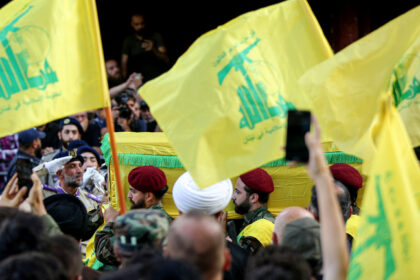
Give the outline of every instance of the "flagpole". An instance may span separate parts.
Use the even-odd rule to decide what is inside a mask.
[[[125,196],[124,195],[121,179],[120,169],[117,152],[115,141],[114,127],[112,115],[110,107],[106,107],[105,109],[106,117],[106,121],[108,129],[109,138],[111,150],[112,157],[114,168],[117,187],[118,198],[120,209],[120,213],[123,214],[126,212]]]

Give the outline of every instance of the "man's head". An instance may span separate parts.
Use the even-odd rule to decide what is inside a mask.
[[[24,280],[63,280],[68,279],[64,269],[59,261],[50,255],[31,251],[33,252],[26,252],[22,254],[11,257],[4,261],[0,265],[0,278],[4,280],[13,280],[17,279]]]
[[[114,244],[114,250],[121,262],[129,258],[142,249],[147,247],[151,247],[161,249],[161,245],[169,230],[169,223],[165,214],[160,211],[149,209],[136,209],[130,211],[127,213],[118,217],[114,224],[114,229],[116,241]]]
[[[44,203],[48,214],[52,217],[60,228],[61,232],[68,235],[73,237],[75,240],[79,241],[86,238],[85,237],[88,224],[88,216],[87,211],[85,207],[81,201],[76,197],[72,195],[68,194],[57,194],[48,197],[44,199]]]
[[[295,220],[303,218],[310,218],[314,219],[312,213],[305,209],[300,207],[290,207],[286,208],[278,214],[275,220],[274,230],[273,235],[273,243],[278,245],[282,245],[281,242],[283,235],[284,230],[287,224]]]
[[[347,189],[350,195],[352,204],[355,204],[356,202],[358,190],[362,188],[363,184],[363,179],[359,172],[355,168],[350,165],[343,163],[337,163],[330,166],[330,170],[333,178],[341,182]]]
[[[41,132],[34,128],[32,128],[18,133],[18,137],[19,147],[20,150],[29,154],[37,157],[40,158],[42,157],[42,148],[41,139],[45,138],[45,133]]]
[[[79,147],[77,153],[81,155],[84,159],[83,170],[86,170],[86,168],[91,167],[97,169],[95,170],[99,170],[100,166],[100,156],[96,150],[95,150],[91,147],[87,145],[86,145]]]
[[[320,233],[320,225],[309,211],[299,207],[291,207],[285,209],[276,217],[275,228],[273,235],[273,243],[279,245],[289,247],[302,255],[311,267],[313,274],[319,274],[322,267],[322,257]]]
[[[71,188],[75,189],[81,186],[83,182],[83,174],[84,170],[83,169],[84,159],[74,150],[70,151],[66,150],[68,151],[63,151],[57,154],[53,159],[55,159],[70,156],[68,155],[74,156],[66,163],[65,163],[63,168],[57,171],[56,175],[58,176],[60,182],[60,186],[64,188]]]
[[[165,254],[170,258],[186,261],[196,266],[205,279],[212,279],[222,274],[224,269],[228,269],[230,264],[230,257],[229,252],[225,247],[224,233],[219,223],[213,217],[209,216],[202,212],[196,211],[192,211],[181,216],[172,223],[168,236],[168,242]]]
[[[209,215],[214,215],[220,213],[228,204],[232,196],[232,184],[230,179],[219,182],[203,189],[199,188],[191,176],[189,172],[186,172],[180,176],[175,183],[172,191],[174,202],[179,212],[186,213],[195,210],[202,211]]]
[[[135,168],[131,170],[128,176],[129,190],[128,197],[134,208],[147,208],[153,205],[160,203],[161,199],[168,189],[166,177],[163,171],[156,167],[152,166],[141,166]]]
[[[106,61],[106,71],[108,79],[116,80],[120,80],[122,78],[120,69],[118,65],[118,62],[114,59],[110,59]]]
[[[346,222],[349,217],[350,217],[352,213],[352,209],[350,195],[347,189],[340,181],[336,180],[334,182],[335,185],[335,189],[340,206],[342,213],[343,216],[343,220]],[[314,186],[313,185],[310,204],[309,209],[317,220],[319,220],[319,209],[318,204],[316,187]]]
[[[81,138],[83,133],[83,129],[79,122],[75,118],[71,117],[67,117],[67,118],[62,119],[59,124],[59,129],[58,136],[61,141],[64,148],[67,148],[69,143],[74,140],[82,139]]]
[[[79,122],[83,129],[83,131],[86,131],[89,124],[88,112],[82,112],[78,113],[71,116],[76,119]]]
[[[246,280],[275,279],[292,279],[307,280],[311,279],[311,271],[309,265],[302,256],[293,250],[287,247],[270,245],[265,247],[260,250],[248,261],[247,274]]]
[[[80,246],[78,242],[73,238],[68,235],[60,234],[58,235],[49,236],[46,242],[46,247],[45,251],[49,254],[55,257],[62,265],[67,275],[69,280],[80,280],[82,277],[83,262],[81,261],[82,257],[80,250]]]
[[[144,16],[141,14],[133,14],[131,18],[131,25],[137,35],[142,36],[144,36],[145,26],[146,28]]]
[[[150,111],[149,107],[145,101],[141,101],[140,104],[140,114],[141,118],[147,122],[151,122],[154,121],[154,118],[150,112]]]
[[[249,212],[257,209],[264,205],[268,202],[269,194],[274,191],[274,184],[272,179],[268,173],[261,168],[257,168],[240,176],[237,180],[235,186],[235,190],[232,197],[235,207],[235,211],[239,214],[245,214]]]
[[[1,223],[0,230],[1,237],[0,240],[0,262],[13,255],[21,254],[30,251],[40,250],[42,246],[42,237],[45,233],[45,226],[42,220],[39,216],[21,211],[17,211],[17,212],[8,217]]]

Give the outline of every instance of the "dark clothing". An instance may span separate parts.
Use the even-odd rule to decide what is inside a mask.
[[[157,122],[155,121],[151,121],[153,122],[148,122],[147,125],[147,132],[155,132],[156,126],[157,128]]]
[[[91,122],[88,126],[86,131],[84,133],[82,139],[83,140],[90,146],[93,147],[100,147],[101,143],[100,144],[101,133],[101,129],[97,123],[95,122]]]
[[[153,41],[155,49],[156,48],[164,46],[163,44],[163,40],[160,34],[155,32],[153,32],[148,35],[144,35],[144,39],[140,39],[134,34],[129,36],[125,38],[123,45],[122,53],[128,55],[127,73],[137,72],[143,74],[143,83],[154,78],[166,71],[166,66],[164,62],[157,58],[153,51],[147,51],[142,45],[145,40],[149,40]]]
[[[240,280],[244,279],[247,262],[249,256],[249,252],[246,250],[231,242],[226,241],[226,247],[229,248],[232,259],[232,261],[231,266],[229,270],[224,272],[224,278],[222,279],[229,280]]]
[[[44,132],[47,136],[42,139],[41,140],[42,144],[42,148],[51,147],[54,149],[56,149],[60,148],[61,144],[61,142],[59,138],[58,139],[59,125],[59,120],[57,120],[46,124],[46,126]]]
[[[40,159],[34,156],[28,154],[24,152],[19,150],[16,156],[11,161],[7,171],[7,179],[5,183],[1,188],[0,191],[0,193],[2,193],[5,187],[12,177],[16,172],[16,163],[18,158],[27,159],[32,163],[32,168],[36,167],[40,162]]]

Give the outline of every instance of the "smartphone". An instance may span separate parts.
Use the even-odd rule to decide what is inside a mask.
[[[27,195],[29,191],[33,184],[31,177],[33,171],[32,170],[32,162],[28,159],[26,159],[18,158],[16,164],[16,168],[18,176],[18,185],[20,189],[24,186],[28,188],[28,190]]]
[[[289,161],[308,162],[309,158],[309,152],[306,146],[305,139],[305,135],[310,129],[311,117],[311,113],[308,111],[304,111],[290,110],[289,112],[288,110],[287,125],[286,150],[286,160]]]

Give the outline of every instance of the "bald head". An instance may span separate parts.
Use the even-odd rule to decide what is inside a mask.
[[[220,224],[212,217],[197,211],[192,211],[181,216],[172,223],[168,236],[168,242],[166,252],[170,258],[182,260],[191,263],[197,267],[205,279],[212,279],[223,272],[223,268],[225,261],[224,253],[225,249],[224,234]]]
[[[278,214],[276,218],[275,223],[273,235],[273,243],[276,244],[280,244],[282,239],[282,234],[287,224],[298,219],[305,218],[309,218],[314,219],[314,217],[312,213],[305,209],[300,207],[288,207]]]

